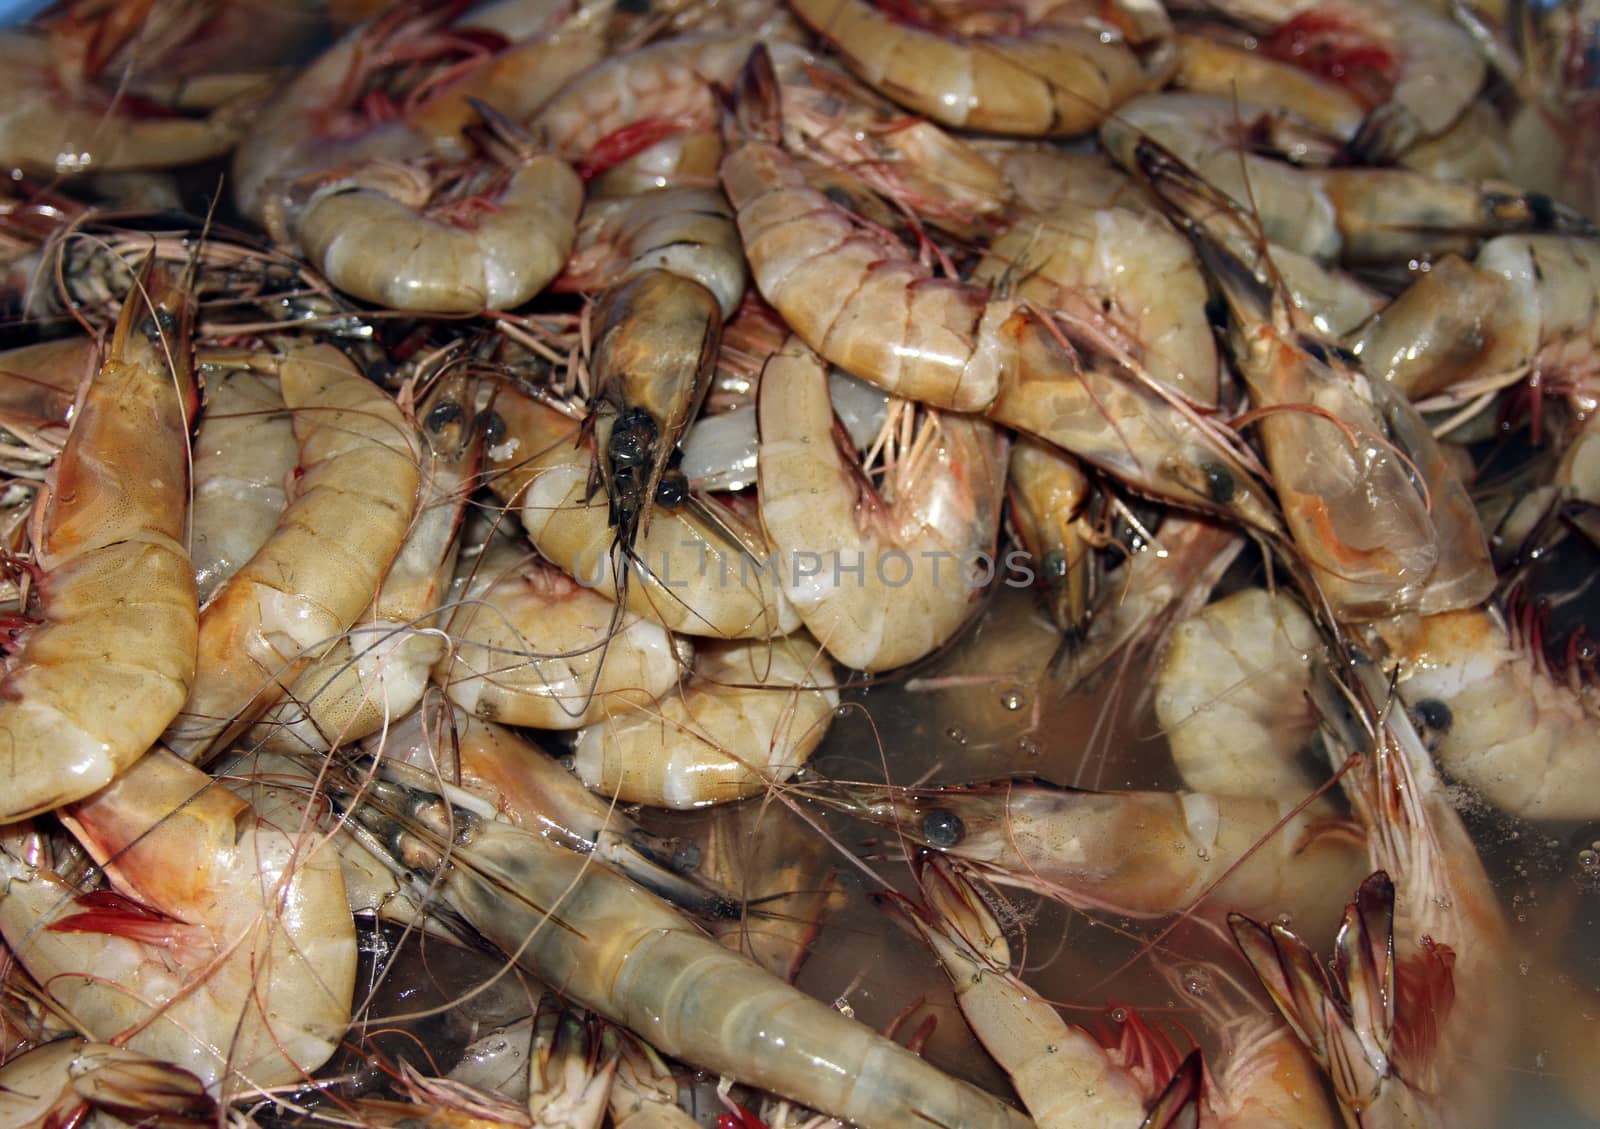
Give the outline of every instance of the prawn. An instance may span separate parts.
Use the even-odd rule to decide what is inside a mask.
[[[669,693],[693,650],[655,621],[632,613],[616,623],[615,602],[499,537],[472,562],[472,573],[445,628],[452,648],[434,675],[451,701],[476,717],[505,724],[557,730],[579,729],[629,705],[646,706]]]
[[[1335,767],[1360,747],[1371,751],[1342,778],[1358,818],[1367,829],[1373,870],[1344,912],[1335,948],[1333,985],[1297,934],[1282,923],[1263,925],[1238,914],[1229,919],[1236,940],[1277,1007],[1332,1080],[1348,1125],[1362,1129],[1445,1127],[1469,1129],[1494,1123],[1503,1078],[1484,1064],[1501,1061],[1515,1032],[1516,985],[1506,973],[1511,961],[1509,933],[1484,867],[1419,738],[1403,711],[1376,708],[1386,689],[1377,670],[1365,661],[1352,661],[1354,716],[1343,701],[1322,700]]]
[[[6,667],[0,711],[0,774],[8,783],[0,808],[0,822],[10,822],[80,798],[108,784],[151,746],[180,709],[196,675],[197,604],[192,564],[183,544],[188,495],[188,431],[195,395],[189,350],[191,299],[186,283],[148,268],[125,303],[105,359],[83,388],[71,431],[37,501],[33,527],[39,607]]]
[[[850,69],[874,90],[906,107],[949,127],[1012,135],[1062,137],[1089,132],[1123,101],[1161,85],[1171,71],[1172,53],[1159,38],[1152,43],[1134,43],[1101,25],[1046,22],[1017,35],[945,35],[919,18],[896,20],[868,0],[790,0],[791,7],[804,23],[830,43]]]
[[[538,832],[565,849],[595,856],[632,881],[689,912],[712,920],[738,917],[737,898],[717,884],[693,873],[694,847],[645,831],[608,801],[585,788],[567,767],[513,730],[469,716],[449,706],[425,699],[420,708],[365,744],[368,751],[392,764],[405,763],[423,772],[427,781],[444,780],[488,801],[497,819]]]
[[[698,647],[692,672],[676,694],[648,706],[616,709],[578,734],[574,750],[573,769],[589,788],[623,802],[686,809],[745,799],[789,778],[802,766],[826,734],[839,700],[831,668],[815,643],[802,635],[754,642],[707,642]]]
[[[1199,1059],[1193,1057],[1177,1069],[1147,1119],[1143,1082],[1128,1055],[1107,1050],[1084,1029],[1067,1024],[1053,1005],[1011,973],[1012,956],[1002,928],[970,879],[948,860],[930,855],[915,862],[916,878],[926,906],[898,897],[886,903],[933,951],[953,984],[958,1005],[980,1042],[1007,1074],[1039,1129],[1161,1129],[1195,1120],[1200,1088]]]
[[[381,582],[372,603],[344,637],[304,668],[284,698],[264,714],[255,732],[264,744],[288,752],[319,751],[366,737],[413,710],[422,697],[432,667],[445,655],[446,632],[432,625],[455,565],[460,527],[481,456],[485,427],[472,413],[478,388],[470,376],[456,372],[440,378],[419,409],[420,432],[426,443],[417,513]]]
[[[1200,914],[1216,918],[1245,906],[1290,913],[1297,921],[1318,922],[1338,911],[1323,904],[1327,890],[1347,888],[1366,865],[1365,845],[1346,822],[1271,799],[1188,792],[1092,792],[1056,788],[1039,782],[1009,781],[982,786],[922,790],[849,784],[839,797],[818,796],[850,813],[890,828],[911,844],[947,853],[990,881],[1036,890],[1073,908],[1150,917],[1191,911],[1203,897]]]
[[[1313,793],[1320,784],[1294,757],[1310,742],[1317,728],[1316,714],[1306,699],[1322,644],[1315,625],[1300,605],[1285,595],[1250,587],[1211,604],[1174,627],[1156,678],[1152,702],[1175,764],[1188,787],[1213,793],[1267,797],[1294,805]]]
[[[280,242],[289,239],[284,221],[287,189],[333,169],[354,167],[373,161],[409,162],[431,155],[449,161],[461,161],[472,151],[465,131],[482,116],[472,103],[488,105],[513,122],[523,122],[567,80],[603,56],[603,26],[611,4],[603,2],[574,7],[545,0],[507,0],[477,7],[458,24],[446,24],[461,11],[452,5],[422,14],[406,6],[356,27],[295,76],[261,110],[232,157],[233,196],[241,213],[264,223]]]
[[[420,450],[415,430],[394,402],[367,381],[342,353],[328,345],[295,347],[259,362],[275,372],[301,448],[295,498],[286,507],[272,536],[214,597],[200,617],[197,672],[189,697],[167,734],[168,746],[184,758],[198,762],[256,721],[293,683],[296,674],[346,632],[371,601],[412,523],[420,485]]]
[[[582,427],[562,412],[512,390],[504,390],[496,401],[496,413],[505,423],[504,442],[490,451],[490,487],[504,500],[518,507],[524,528],[542,556],[610,600],[623,593],[627,610],[681,633],[724,638],[764,638],[792,633],[800,624],[791,604],[774,583],[764,541],[731,510],[704,501],[660,513],[632,547],[618,537],[609,502],[590,499],[593,450],[582,441]],[[617,416],[613,415],[596,424],[595,446],[605,450]],[[614,563],[614,548],[621,546],[623,560]],[[625,583],[636,576],[642,584]]]
[[[1198,222],[1189,221],[1189,232],[1229,305],[1233,355],[1259,409],[1270,409],[1259,424],[1289,531],[1337,618],[1371,617],[1413,610],[1425,613],[1476,604],[1493,590],[1495,578],[1486,540],[1471,500],[1414,408],[1380,380],[1369,379],[1349,357],[1319,340],[1277,287],[1266,288]],[[1141,147],[1140,158],[1158,191],[1187,216],[1201,209],[1191,193],[1211,201],[1217,194],[1153,147]]]
[[[582,199],[582,184],[576,173],[560,158],[533,150],[509,121],[481,102],[477,108],[498,137],[489,145],[496,161],[482,167],[468,162],[442,188],[414,166],[375,161],[344,171],[323,172],[299,183],[288,195],[282,221],[305,255],[338,288],[364,300],[399,309],[435,313],[472,313],[484,309],[509,309],[525,303],[556,277],[570,252]]]
[[[1397,674],[1396,690],[1410,707],[1415,724],[1440,767],[1450,776],[1469,785],[1501,809],[1535,819],[1591,819],[1600,811],[1600,761],[1595,748],[1600,732],[1600,695],[1578,675],[1563,679],[1539,656],[1537,645],[1514,637],[1498,613],[1488,607],[1374,622],[1368,630],[1387,652],[1386,663]]]
[[[157,746],[100,793],[62,809],[62,820],[112,881],[110,891],[87,892],[53,866],[44,839],[26,824],[13,824],[0,839],[0,928],[14,953],[55,1002],[93,1038],[114,1042],[188,1070],[219,1097],[300,1081],[333,1053],[349,1024],[357,957],[355,930],[337,860],[195,768]]]
[[[1452,251],[1470,253],[1484,238],[1521,232],[1593,233],[1589,220],[1541,195],[1495,181],[1479,183],[1437,179],[1404,169],[1352,168],[1302,168],[1260,153],[1259,138],[1283,132],[1287,116],[1278,111],[1199,94],[1162,93],[1142,97],[1125,105],[1100,129],[1101,144],[1130,173],[1148,175],[1148,150],[1158,147],[1257,219],[1266,239],[1323,262],[1354,264],[1399,261]]]
[[[39,173],[64,175],[186,165],[224,155],[242,135],[246,119],[235,104],[198,117],[141,112],[138,99],[123,98],[118,90],[101,87],[98,75],[72,74],[55,38],[27,29],[7,28],[0,37],[0,139],[0,162]]]
[[[981,1129],[1024,1129],[1030,1122],[1002,1102],[970,1085],[951,1078],[909,1051],[805,994],[699,931],[669,907],[615,874],[524,830],[472,817],[438,795],[407,790],[385,780],[333,783],[352,821],[364,829],[374,848],[429,883],[429,898],[441,899],[523,967],[596,1015],[634,1031],[646,1030],[658,1050],[692,1065],[780,1095],[867,1129],[910,1129],[935,1124]]]
[[[777,550],[777,568],[785,593],[808,628],[835,659],[857,669],[875,671],[900,666],[926,655],[950,639],[966,620],[981,590],[992,577],[1008,446],[1005,436],[985,420],[928,412],[904,451],[890,457],[889,476],[877,490],[836,445],[826,363],[797,338],[792,338],[763,368],[758,406],[761,439],[758,458],[760,520]],[[986,564],[991,576],[981,577],[976,566]],[[948,565],[941,580],[939,562]]]

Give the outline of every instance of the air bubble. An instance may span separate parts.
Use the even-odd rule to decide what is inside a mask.
[[[1182,982],[1184,991],[1194,997],[1202,997],[1210,993],[1213,987],[1212,977],[1208,970],[1201,968],[1192,968],[1184,972]]]
[[[1041,751],[1037,741],[1028,736],[1022,736],[1017,743],[1017,751],[1026,758],[1037,758]]]
[[[849,1004],[846,998],[840,997],[833,1001],[833,1008],[846,1018],[854,1018],[855,1015],[854,1010]]]
[[[835,707],[834,712],[835,718],[842,719],[848,716],[851,710],[851,706],[847,704],[842,704]]]
[[[960,745],[967,745],[969,740],[964,730],[958,726],[951,726],[946,731],[946,736],[952,741]]]
[[[1116,1023],[1123,1023],[1127,1021],[1128,1017],[1128,1010],[1120,1006],[1112,1009],[1110,1016],[1111,1020]]]
[[[1026,703],[1026,696],[1022,691],[1014,688],[1004,691],[1000,696],[1000,704],[1005,710],[1014,712],[1023,708]]]

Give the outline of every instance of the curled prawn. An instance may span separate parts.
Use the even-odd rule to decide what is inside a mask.
[[[851,70],[879,93],[944,125],[993,133],[1058,137],[1088,132],[1123,101],[1161,84],[1171,69],[1172,55],[1158,44],[1141,55],[1124,37],[1103,26],[1044,23],[1018,35],[951,36],[908,19],[895,20],[868,0],[791,0],[791,6],[805,23],[834,46]]]
[[[980,590],[992,576],[1007,451],[1007,440],[986,420],[929,413],[881,487],[875,489],[836,442],[826,363],[794,337],[764,367],[758,408],[761,437],[758,459],[762,523],[775,546],[785,592],[807,626],[833,657],[857,670],[884,670],[921,658],[948,640],[968,617]],[[976,567],[986,561],[992,575],[980,579]]]
[[[0,927],[13,951],[56,1002],[95,1038],[118,1043],[189,1070],[217,1097],[297,1082],[331,1056],[349,1023],[357,956],[355,933],[337,860],[331,852],[314,850],[303,832],[264,814],[253,804],[158,746],[107,788],[63,810],[65,824],[112,880],[109,892],[80,889],[55,864],[41,836],[23,823],[10,826],[0,845],[5,890],[0,897]]]
[[[586,786],[624,802],[683,809],[729,802],[757,794],[795,774],[825,736],[839,701],[831,669],[815,643],[801,635],[756,642],[709,642],[699,646],[690,676],[677,693],[651,705],[614,711],[578,735],[572,765]]]

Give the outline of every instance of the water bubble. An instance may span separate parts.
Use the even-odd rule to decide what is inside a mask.
[[[1577,860],[1580,869],[1586,877],[1593,877],[1600,876],[1600,851],[1590,848],[1578,851]]]
[[[1111,1020],[1116,1023],[1123,1023],[1127,1021],[1128,1017],[1128,1012],[1126,1008],[1118,1006],[1112,1009],[1110,1016]]]
[[[952,741],[960,745],[966,745],[969,739],[964,730],[958,726],[950,726],[946,731],[946,736]]]
[[[850,712],[852,707],[847,704],[840,704],[834,708],[834,716],[840,719],[845,718]]]
[[[1209,861],[1211,856],[1209,850],[1202,847],[1196,849],[1196,855],[1202,862]]]
[[[1000,696],[1000,704],[1006,710],[1015,712],[1023,708],[1027,701],[1026,696],[1020,689],[1011,688],[1004,691]]]
[[[1030,736],[1022,736],[1017,743],[1017,752],[1027,758],[1037,758],[1041,752],[1038,742]]]
[[[1182,985],[1185,992],[1194,997],[1201,997],[1210,993],[1213,987],[1212,976],[1208,969],[1196,967],[1184,971],[1182,979]]]

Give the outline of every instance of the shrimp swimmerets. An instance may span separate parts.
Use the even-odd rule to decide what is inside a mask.
[[[195,398],[189,355],[189,295],[182,285],[151,271],[126,301],[105,361],[85,389],[71,432],[40,497],[35,519],[40,602],[36,621],[22,634],[20,649],[7,664],[0,707],[0,776],[7,784],[0,806],[0,822],[9,822],[87,795],[108,784],[147,750],[182,707],[196,673],[197,600],[192,565],[183,544],[188,503],[188,422]]]
[[[654,1048],[694,1066],[779,1094],[867,1129],[925,1129],[929,1124],[981,1129],[1025,1129],[1029,1121],[999,1100],[940,1071],[914,1054],[796,989],[701,932],[664,904],[608,870],[524,830],[471,817],[434,794],[409,791],[382,781],[332,785],[351,807],[351,816],[379,841],[373,846],[429,882],[429,896],[442,899],[521,965],[597,1015],[635,1031],[647,1031]]]
[[[337,859],[279,813],[264,810],[158,747],[100,793],[62,810],[65,823],[112,880],[111,891],[87,892],[53,869],[45,841],[24,823],[8,827],[0,848],[0,929],[23,965],[91,1036],[155,1056],[191,1071],[214,1093],[225,1096],[299,1081],[330,1057],[349,1024],[357,957],[355,932]]]

